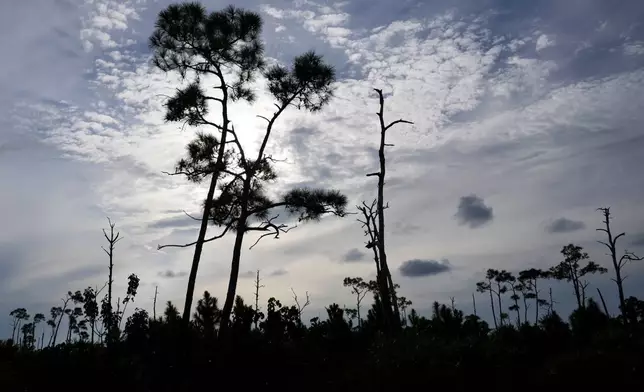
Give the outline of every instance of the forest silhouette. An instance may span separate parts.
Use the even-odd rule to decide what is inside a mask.
[[[602,383],[614,387],[644,385],[644,302],[626,293],[624,268],[643,258],[619,247],[625,233],[613,232],[611,208],[598,208],[598,241],[606,247],[611,263],[608,269],[591,260],[582,247],[571,243],[562,247],[560,263],[543,270],[533,268],[515,271],[488,269],[485,277],[472,288],[473,314],[466,315],[454,304],[433,304],[431,317],[420,316],[392,278],[386,251],[386,169],[387,131],[413,123],[406,119],[386,121],[384,91],[374,88],[379,109],[377,115],[379,168],[366,176],[374,178],[374,199],[349,209],[347,197],[335,189],[294,188],[275,196],[267,189],[278,180],[269,142],[284,112],[296,110],[315,113],[333,99],[335,70],[313,51],[297,56],[291,65],[267,64],[261,39],[262,21],[259,14],[231,6],[212,13],[196,2],[170,5],[160,13],[149,41],[153,65],[167,73],[178,74],[185,82],[165,104],[165,120],[199,130],[169,175],[207,186],[201,217],[190,216],[201,224],[196,240],[186,244],[161,244],[159,248],[190,248],[194,251],[182,310],[170,302],[157,306],[156,293],[152,309],[133,308],[140,279],[131,273],[125,292],[113,292],[113,268],[119,264],[118,242],[122,238],[112,220],[104,231],[108,270],[107,280],[81,290],[71,291],[45,315],[18,308],[10,312],[11,336],[0,342],[0,391],[80,390],[184,391],[191,388],[338,389],[398,390],[423,387],[453,388],[516,387],[529,389],[570,386],[585,388]],[[355,299],[355,303],[326,305],[326,316],[303,321],[302,313],[311,302],[308,293],[293,296],[290,307],[275,298],[263,298],[261,271],[256,271],[254,299],[248,303],[236,293],[244,247],[251,248],[264,238],[284,235],[293,227],[285,223],[284,217],[296,222],[316,222],[326,215],[333,219],[358,219],[373,257],[376,280],[348,276],[340,283]],[[236,101],[255,102],[254,80],[260,75],[265,79],[276,110],[269,116],[258,115],[266,124],[258,151],[243,145],[228,110]],[[195,288],[203,247],[226,236],[234,237],[228,286],[223,302],[205,290],[194,303]],[[576,307],[566,321],[557,311],[551,285],[555,280],[567,284]],[[587,279],[594,274],[611,276],[616,294],[597,291],[599,303]],[[610,314],[603,296],[618,296],[619,315]],[[484,306],[491,308],[491,325],[476,314]],[[247,233],[260,233],[255,243],[243,244]]]

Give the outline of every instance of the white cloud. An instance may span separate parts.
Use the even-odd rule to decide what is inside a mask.
[[[100,48],[107,49],[130,45],[134,42],[129,38],[123,45],[119,44],[113,36],[114,32],[127,30],[129,20],[137,20],[140,18],[137,11],[137,5],[138,1],[132,0],[117,1],[113,0],[85,0],[85,5],[88,10],[88,15],[82,21],[83,28],[80,33],[80,37],[85,51],[90,52],[98,42]]]
[[[535,47],[536,51],[541,51],[547,48],[555,45],[556,43],[554,38],[545,34],[541,34],[537,39]]]
[[[631,42],[624,44],[624,52],[626,55],[633,56],[637,56],[644,55],[644,41],[637,41],[635,42]]]

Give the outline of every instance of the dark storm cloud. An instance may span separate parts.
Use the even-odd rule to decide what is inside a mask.
[[[183,271],[177,271],[168,270],[164,271],[159,271],[158,276],[165,278],[173,278],[182,277],[187,275],[187,272]]]
[[[493,209],[485,204],[483,199],[474,194],[461,197],[459,203],[456,214],[455,215],[459,221],[459,225],[467,225],[471,228],[478,228],[493,220]]]
[[[446,272],[450,270],[451,266],[447,260],[438,261],[434,260],[430,260],[412,259],[404,262],[399,268],[401,275],[405,277],[418,277],[431,276]]]
[[[561,217],[549,223],[546,228],[546,232],[551,233],[566,233],[581,230],[585,228],[586,226],[584,222],[571,220],[564,217]]]
[[[353,248],[343,255],[343,258],[342,258],[344,262],[354,262],[361,261],[365,259],[365,254],[358,249],[357,248]]]

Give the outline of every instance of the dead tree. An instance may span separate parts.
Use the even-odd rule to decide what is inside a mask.
[[[384,196],[384,187],[386,175],[386,166],[385,147],[394,146],[386,143],[386,132],[395,125],[400,123],[409,124],[414,124],[406,120],[400,119],[387,124],[384,119],[384,96],[381,89],[373,89],[377,92],[379,99],[379,110],[377,114],[379,120],[380,130],[379,162],[380,166],[378,172],[367,174],[367,176],[376,176],[378,179],[377,206],[377,230],[376,245],[378,249],[378,254],[380,266],[380,274],[378,278],[381,294],[381,300],[383,305],[385,322],[388,328],[392,328],[396,330],[400,327],[400,323],[392,321],[400,319],[399,312],[394,292],[393,285],[387,259],[385,241],[385,226],[384,211],[385,207]]]
[[[610,226],[611,215],[609,206],[605,208],[597,208],[603,214],[605,227],[596,229],[598,231],[606,232],[608,242],[597,241],[608,248],[610,253],[606,254],[611,257],[611,259],[615,274],[615,278],[611,279],[616,283],[618,290],[620,309],[623,321],[627,323],[626,310],[626,301],[623,287],[623,283],[627,276],[623,276],[622,271],[623,267],[629,262],[642,260],[643,258],[637,256],[633,253],[626,250],[622,256],[618,259],[617,254],[617,240],[625,235],[624,231],[614,237]]]
[[[357,208],[362,214],[365,220],[357,219],[362,225],[365,234],[368,238],[366,248],[372,250],[374,255],[374,260],[376,268],[377,276],[380,276],[380,264],[378,252],[378,248],[376,245],[378,235],[377,234],[376,218],[377,216],[376,206],[377,200],[374,199],[370,205],[368,205],[363,201],[361,206],[357,206]]]
[[[255,329],[258,329],[258,323],[260,318],[259,305],[259,291],[260,289],[265,287],[264,285],[260,285],[261,280],[260,279],[260,270],[257,270],[256,274],[256,278],[254,286],[255,288],[255,310],[254,321]]]
[[[113,260],[115,244],[123,238],[120,236],[120,232],[114,233],[115,224],[111,222],[110,218],[108,217],[108,221],[110,229],[110,234],[108,235],[104,228],[103,233],[105,238],[108,242],[108,248],[101,247],[108,256],[109,257],[108,278],[107,286],[108,284],[107,303],[109,308],[109,312],[107,314],[109,318],[108,323],[110,328],[114,327],[115,322],[114,317],[112,310],[112,296],[113,274]]]
[[[293,288],[291,288],[291,289],[293,296],[294,301],[298,310],[298,319],[301,325],[301,322],[302,324],[301,317],[302,313],[306,307],[310,304],[310,299],[308,291],[306,293],[306,299],[304,303],[305,304],[300,304],[299,300],[298,302],[298,297]]]
[[[120,231],[114,234],[114,230],[115,224],[111,222],[110,218],[108,217],[108,221],[110,229],[109,237],[107,233],[104,228],[103,231],[104,236],[108,242],[108,248],[101,247],[108,256],[109,257],[108,278],[108,302],[111,307],[112,301],[112,295],[113,273],[113,260],[114,250],[115,244],[123,237],[120,237]]]
[[[610,315],[605,301],[601,291],[598,287],[597,290],[605,313],[607,317],[610,317]]]
[[[156,306],[158,291],[158,286],[155,286],[155,292],[153,302],[153,320],[156,320]]]
[[[343,286],[351,288],[351,293],[356,295],[356,314],[358,321],[358,327],[361,328],[362,326],[361,314],[360,310],[362,301],[366,295],[370,292],[370,287],[369,283],[364,281],[363,278],[359,277],[351,278],[353,277],[345,277],[343,281]]]
[[[473,310],[474,317],[475,316],[477,316],[477,312],[476,305],[475,296],[473,292],[472,294]]]

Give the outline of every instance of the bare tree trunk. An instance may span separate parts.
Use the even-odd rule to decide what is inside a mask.
[[[537,278],[534,279],[534,283],[535,303],[535,325],[537,325],[539,320],[539,306],[540,308],[539,299],[539,291],[537,285]]]
[[[255,329],[258,329],[259,315],[259,290],[264,287],[264,285],[260,285],[261,280],[260,279],[260,270],[257,270],[256,276],[255,287],[255,314],[254,321]]]
[[[502,327],[504,324],[503,314],[502,301],[501,296],[500,283],[497,283],[497,289],[496,293],[498,302],[499,312],[499,323]]]
[[[153,303],[153,320],[157,321],[156,320],[156,306],[158,291],[158,286],[155,286],[155,293]]]
[[[490,301],[493,319],[495,327],[496,328],[498,328],[498,326],[495,311],[493,296],[491,284],[491,282],[489,282],[489,287]]]
[[[64,305],[60,316],[56,325],[55,332],[54,332],[52,341],[50,345],[51,347],[55,346],[60,325],[64,316],[67,305],[69,298],[65,300],[64,301]]]
[[[610,317],[610,315],[608,311],[607,306],[606,304],[603,296],[600,289],[598,287],[597,290],[598,293],[603,306],[606,316]]]
[[[474,316],[477,316],[477,312],[476,305],[475,296],[473,292],[472,294],[473,310]]]
[[[406,123],[410,124],[412,123],[401,119],[386,125],[384,119],[384,98],[382,90],[378,89],[373,89],[378,93],[379,101],[379,110],[377,114],[379,119],[381,135],[379,150],[379,155],[380,171],[377,173],[368,174],[368,176],[375,175],[378,177],[378,194],[377,201],[378,223],[378,239],[377,244],[379,256],[380,267],[383,277],[378,279],[380,286],[382,304],[383,304],[385,323],[388,328],[392,328],[396,332],[400,327],[400,317],[397,301],[395,294],[387,259],[385,243],[384,196],[384,186],[386,174],[386,160],[385,156],[386,138],[386,131],[394,125],[398,123]],[[394,318],[399,321],[393,324]]]

